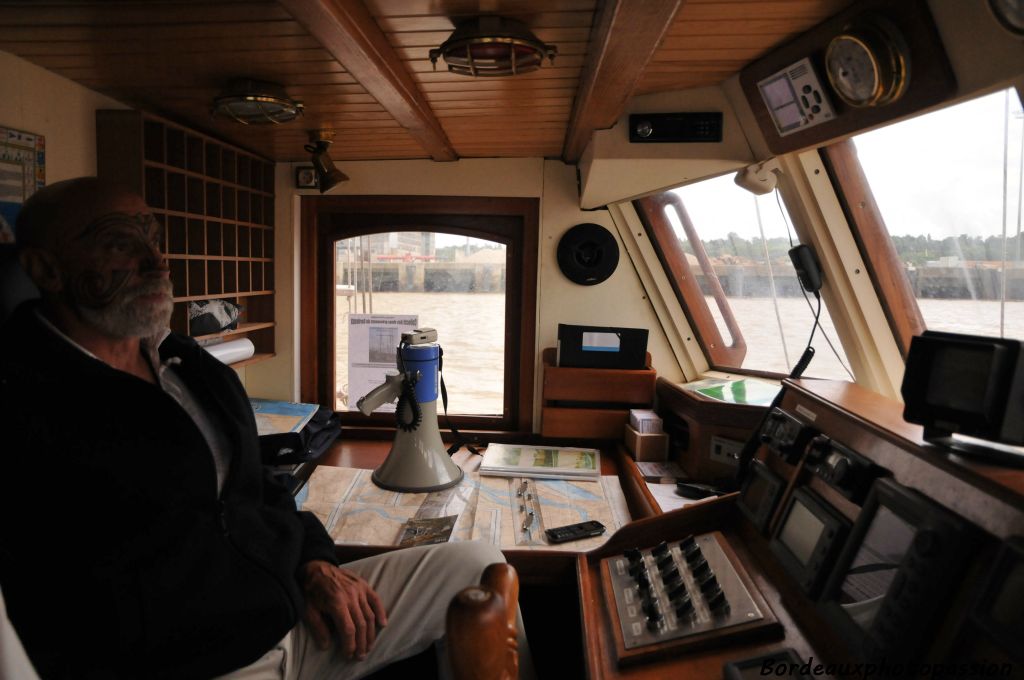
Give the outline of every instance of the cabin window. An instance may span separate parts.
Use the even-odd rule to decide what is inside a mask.
[[[1024,339],[1024,249],[1021,238],[1024,149],[1024,117],[1018,93],[1011,88],[859,135],[823,150],[823,154],[897,337],[905,353],[911,337],[926,328],[959,333]]]
[[[449,413],[500,416],[504,407],[504,385],[507,246],[502,242],[437,231],[394,231],[343,238],[335,242],[335,410],[342,411],[356,410],[356,399],[380,382],[365,385],[365,376],[376,375],[379,369],[365,364],[389,363],[392,370],[401,327],[367,322],[374,316],[416,317],[415,326],[435,328],[444,354],[442,372],[449,398]],[[350,338],[349,330],[353,329],[359,338]]]
[[[315,310],[303,315],[301,344],[303,348],[302,394],[333,405],[349,426],[393,424],[393,416],[381,411],[367,418],[356,411],[356,399],[383,380],[382,370],[395,370],[395,351],[405,319],[416,327],[436,328],[443,353],[442,373],[453,423],[463,429],[529,431],[532,411],[538,201],[534,199],[504,199],[440,197],[308,197],[303,199],[303,259],[314,272],[302,268],[303,296],[315,298]]]
[[[706,355],[714,368],[788,374],[799,359],[811,335],[818,301],[803,294],[787,251],[797,243],[789,218],[777,191],[759,197],[735,185],[732,174],[700,182],[637,201],[638,208],[692,326],[698,334]],[[849,377],[843,365],[847,362],[825,305],[820,306],[820,325],[813,343],[818,352],[805,374],[814,377],[844,379]],[[824,336],[833,349],[827,347]]]

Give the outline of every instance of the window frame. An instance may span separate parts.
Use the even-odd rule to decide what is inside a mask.
[[[862,259],[902,356],[906,359],[912,337],[924,332],[926,325],[909,281],[903,273],[903,266],[876,202],[858,157],[853,139],[847,138],[820,148],[818,152],[832,185]]]
[[[303,401],[334,404],[334,343],[335,331],[333,261],[336,241],[361,235],[398,231],[421,231],[444,227],[445,232],[496,241],[506,245],[505,344],[503,413],[499,416],[453,415],[450,420],[460,429],[531,433],[532,427],[536,332],[537,263],[539,228],[539,199],[509,197],[359,196],[304,196],[301,200],[300,289],[300,394]],[[376,413],[366,417],[357,412],[339,411],[345,426],[379,428],[393,423],[393,415]],[[332,337],[331,343],[317,343],[321,337]]]
[[[664,270],[670,274],[669,281],[707,359],[713,369],[757,375],[777,375],[769,372],[740,368],[747,351],[746,341],[728,303],[727,299],[680,198],[670,190],[635,200],[634,206]],[[710,284],[712,294],[718,304],[724,321],[732,337],[732,345],[727,345],[709,309],[696,277],[679,242],[671,223],[663,210],[671,205],[676,211],[703,271]]]

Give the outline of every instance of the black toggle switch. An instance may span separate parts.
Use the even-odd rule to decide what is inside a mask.
[[[652,555],[659,557],[666,555],[669,551],[669,547],[667,543],[663,541],[656,546],[652,550]]]
[[[642,561],[642,554],[639,549],[633,548],[635,549],[629,549],[624,552],[624,555],[631,565]]]
[[[717,613],[724,613],[728,608],[728,604],[724,591],[718,590],[714,594],[709,597],[707,603],[710,610]]]
[[[674,560],[671,554],[668,553],[658,559],[656,563],[659,569],[664,570],[670,565],[674,564]]]
[[[720,591],[721,589],[716,577],[712,574],[709,578],[700,584],[700,589],[705,595],[709,597],[716,591]]]
[[[684,555],[687,562],[691,565],[705,558],[699,546],[695,545],[693,547],[685,550]]]
[[[675,603],[675,609],[677,617],[681,618],[685,618],[690,616],[694,610],[693,603],[689,596],[684,597],[686,598]]]
[[[636,578],[637,586],[640,591],[649,591],[651,583],[648,576],[646,572],[641,572],[643,573],[638,574]]]
[[[688,595],[685,583],[680,582],[671,589],[667,593],[669,600],[674,602],[680,598]]]
[[[689,535],[683,539],[680,543],[680,548],[685,551],[696,545],[696,541],[693,535]]]
[[[629,564],[628,571],[631,576],[638,577],[642,573],[646,573],[646,564],[642,561]]]
[[[692,573],[696,579],[701,580],[711,573],[711,569],[709,564],[706,559],[702,557],[699,561],[690,565]]]
[[[676,582],[681,580],[680,572],[674,565],[671,568],[662,572],[662,580],[666,585],[671,583]]]

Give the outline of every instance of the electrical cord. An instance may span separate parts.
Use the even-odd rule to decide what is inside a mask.
[[[821,328],[822,335],[836,359],[848,375],[852,381],[856,382],[856,378],[846,364],[819,321],[821,306],[821,300],[820,295],[817,291],[814,294],[818,301],[818,310],[815,312],[806,291],[800,286],[801,292],[810,309],[814,312],[814,327],[812,327],[811,339],[813,339],[815,328]],[[775,194],[776,202],[781,216],[786,227],[787,235],[791,247],[795,247],[791,228],[786,211],[785,211],[781,202],[780,193],[776,187],[773,193]],[[811,340],[808,340],[809,347]]]
[[[401,351],[408,345],[401,343],[397,350],[397,363],[400,371],[403,376],[402,390],[397,403],[395,413],[397,427],[407,432],[417,430],[422,420],[422,412],[416,399],[415,386],[419,378],[419,374],[406,371]],[[407,406],[411,417],[404,421],[403,416],[406,410]]]

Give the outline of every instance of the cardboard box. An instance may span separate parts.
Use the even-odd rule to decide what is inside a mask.
[[[629,425],[640,434],[659,433],[663,433],[663,421],[653,409],[631,409]]]
[[[624,437],[626,448],[632,453],[635,460],[644,462],[649,461],[665,461],[667,457],[669,439],[667,434],[661,433],[641,434],[627,424],[624,431]]]

